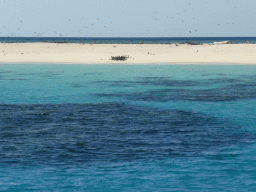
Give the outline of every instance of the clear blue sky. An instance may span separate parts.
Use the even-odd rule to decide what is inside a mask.
[[[0,36],[21,37],[33,37],[42,36],[55,37],[59,36],[68,37],[158,37],[192,37],[245,36],[256,37],[256,16],[255,12],[256,6],[256,0],[0,0]]]

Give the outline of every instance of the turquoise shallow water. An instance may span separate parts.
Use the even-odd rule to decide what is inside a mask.
[[[256,66],[250,65],[67,65],[10,65],[0,64],[0,129],[1,133],[0,172],[0,191],[25,191],[29,190],[56,191],[79,191],[83,190],[98,191],[224,191],[256,191],[255,173],[256,161],[255,157],[256,107]]]

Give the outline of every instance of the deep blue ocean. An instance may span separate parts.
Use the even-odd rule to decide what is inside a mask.
[[[0,191],[130,191],[256,191],[256,65],[111,65],[72,65],[50,64],[0,64]]]
[[[161,44],[186,43],[184,42],[197,43],[199,44],[204,43],[212,43],[218,41],[229,41],[234,44],[247,43],[245,42],[255,44],[256,42],[256,37],[136,37],[132,37],[128,38],[120,37],[111,38],[107,37],[106,38],[102,37],[94,37],[96,38],[90,37],[0,37],[0,43],[16,43],[37,42],[41,42],[64,43],[85,43],[90,44],[88,43],[105,44],[137,44],[141,43],[148,44]]]

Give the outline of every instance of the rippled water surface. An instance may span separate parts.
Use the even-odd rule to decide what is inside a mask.
[[[256,37],[125,37],[112,37],[114,38],[106,37],[101,37],[103,38],[97,37],[0,37],[0,42],[5,43],[19,43],[36,42],[40,42],[63,43],[85,43],[90,44],[88,43],[103,44],[137,44],[141,43],[146,44],[162,44],[179,43],[183,43],[187,42],[200,44],[205,43],[211,43],[221,41],[229,41],[232,43],[239,44],[248,42],[251,43],[255,44],[256,42]]]
[[[100,65],[8,65],[0,64],[0,191],[7,191],[114,191],[256,191],[256,162],[255,158],[256,140],[256,112],[256,67],[251,65]]]

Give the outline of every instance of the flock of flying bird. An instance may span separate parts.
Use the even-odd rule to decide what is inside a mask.
[[[110,29],[109,25],[103,24],[100,26],[95,23],[91,23],[82,29],[80,30],[75,31],[71,31],[72,27],[67,30],[63,28],[67,26],[71,27],[75,24],[78,23],[78,19],[72,19],[68,18],[66,21],[65,25],[60,25],[57,28],[57,22],[50,25],[56,30],[52,30],[54,36],[63,37],[63,36],[68,37],[68,35],[63,33],[66,33],[66,31],[69,33],[70,31],[74,34],[78,32],[79,33],[82,35],[84,32],[85,31],[92,30],[85,36],[95,36],[96,33],[93,30],[97,28],[99,29],[100,27],[100,33],[98,33],[98,35],[102,36],[102,30],[104,30],[106,28]],[[5,26],[4,25],[1,31],[0,29],[0,36],[4,36],[8,35],[8,37],[11,36],[16,36],[16,32],[12,31]],[[41,32],[42,31],[41,29],[39,33],[38,31],[36,31],[32,32],[34,37],[35,36],[39,37],[46,36],[45,33],[46,32]],[[157,12],[154,12],[153,15],[152,26],[154,25],[154,21],[157,22],[160,20],[155,16],[157,16]],[[25,27],[25,22],[21,21],[18,22],[23,26],[19,26],[17,30],[18,31],[23,30]],[[189,30],[187,33],[191,34],[198,31],[197,29],[192,29],[194,30]],[[183,25],[185,23],[184,18],[182,21],[180,18],[181,25]],[[24,29],[27,30],[31,30],[34,28],[30,28],[34,26],[29,26],[31,27]],[[79,22],[81,22],[86,19],[84,18],[86,17],[82,17]],[[167,16],[166,18],[170,19],[174,19],[174,17],[171,17]],[[162,32],[167,32],[167,29],[166,29]],[[95,20],[97,21],[96,22],[100,20],[99,18]],[[110,31],[114,31],[112,27]],[[145,33],[140,33],[140,35],[143,35]],[[40,28],[38,27],[36,27],[37,29],[39,28],[40,30],[41,27],[40,25]],[[71,26],[70,24],[74,23]],[[68,22],[69,24],[68,26],[67,24]],[[148,32],[151,30],[147,30]],[[177,14],[180,15],[180,13]],[[75,22],[72,21],[76,20],[75,21]],[[112,24],[112,22],[109,23]],[[56,29],[60,28],[59,29],[59,30]],[[163,36],[165,35],[164,33]]]
[[[3,31],[0,31],[0,36],[6,36],[3,34],[7,34],[9,36],[15,36],[15,32],[10,30],[11,29],[7,29],[6,26],[3,26]],[[62,34],[66,31],[62,29],[61,29],[62,31],[63,32],[57,31],[56,28],[53,32],[55,35],[56,37],[56,35],[60,37],[64,36],[64,34]],[[34,31],[34,36],[41,37],[46,33],[44,32],[42,32]],[[24,26],[25,26],[23,21],[19,21],[22,26],[19,26],[17,29],[17,31],[23,30],[21,29],[24,28]],[[72,22],[72,20],[71,19],[67,19],[67,22]],[[95,23],[91,23],[90,26],[95,26]],[[107,28],[107,25],[104,25],[101,27],[106,28]],[[78,30],[79,33],[82,33],[83,30]],[[88,26],[86,27],[84,28],[87,29],[90,27]],[[196,32],[197,32],[197,29],[193,30]],[[187,31],[190,33],[192,33],[192,31]],[[95,21],[99,21],[99,17],[98,19]],[[111,25],[114,22],[110,22]],[[30,28],[31,31],[34,28]],[[100,35],[103,33],[97,33]],[[139,34],[141,35],[145,34],[143,33]],[[182,20],[181,22],[183,23],[184,21]],[[164,31],[166,32],[167,30],[165,29]],[[157,19],[154,20],[157,21]],[[70,25],[71,27],[73,26],[71,25]],[[113,31],[113,29],[110,30]],[[51,26],[53,25],[52,23]],[[94,34],[96,33],[91,33]],[[61,25],[59,26],[61,27]],[[148,31],[150,31],[149,29]],[[57,25],[57,22],[56,23]],[[40,27],[41,29],[41,26]],[[95,27],[94,28],[95,30]]]
[[[7,37],[11,36],[15,36],[15,32],[10,30],[10,29],[7,28],[7,26],[3,26],[3,28],[0,32],[0,36],[5,36],[6,33],[9,36]],[[53,30],[53,33],[58,36],[60,37],[64,36],[63,34],[66,30],[61,29],[58,31],[56,30],[56,25],[55,27],[55,30]],[[45,35],[45,32],[42,32],[34,31],[34,36],[41,37],[42,37],[44,33]],[[26,27],[25,26],[23,21],[20,21],[18,22],[22,25],[18,27],[17,31],[19,31]],[[67,22],[72,22],[71,19],[67,19]],[[92,23],[89,25],[94,26],[95,26],[95,23]],[[79,33],[82,33],[83,30],[78,30]],[[90,27],[88,26],[86,27],[84,28],[87,29]],[[105,28],[108,26],[104,25],[104,29]],[[95,21],[99,21],[99,17],[98,19]],[[60,27],[64,25],[59,25],[59,27]],[[71,27],[73,26],[71,25],[67,25]],[[31,31],[34,28],[30,28]],[[53,26],[55,25],[53,24],[50,25]],[[80,20],[82,20],[85,18],[83,17],[84,18]],[[57,26],[57,21],[56,23],[55,26],[56,24]],[[109,23],[112,24],[112,22]],[[114,29],[110,30],[113,31],[113,30]],[[41,25],[40,28],[42,27]],[[60,32],[61,30],[62,32]],[[93,34],[95,34],[94,32]],[[99,34],[101,34],[100,32]],[[13,17],[12,18],[13,20]],[[95,30],[95,27],[94,28]]]

